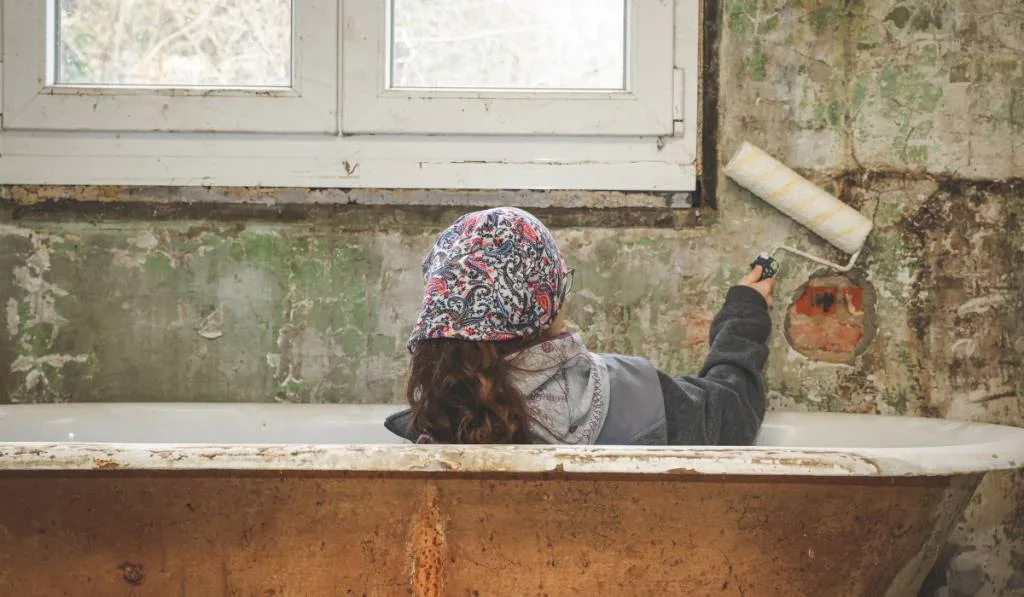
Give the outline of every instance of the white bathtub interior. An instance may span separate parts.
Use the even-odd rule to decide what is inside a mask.
[[[379,444],[404,443],[383,427],[383,418],[403,408],[398,405],[360,405],[229,403],[81,403],[77,404],[0,405],[0,442],[24,442],[224,444]],[[827,413],[769,412],[755,444],[766,447],[833,448],[846,449],[925,448],[956,446],[1007,440],[1024,441],[1024,430],[947,420]]]

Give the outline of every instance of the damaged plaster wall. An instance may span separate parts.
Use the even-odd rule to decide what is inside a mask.
[[[1024,307],[1024,243],[1020,225],[1024,199],[1024,4],[1017,0],[798,1],[770,0],[725,0],[721,62],[721,152],[726,153],[747,138],[873,217],[877,228],[869,240],[860,270],[876,294],[876,339],[850,366],[822,364],[794,353],[777,338],[769,368],[774,407],[924,415],[1024,426],[1024,326],[1019,315]],[[991,597],[1024,594],[1024,474],[988,475],[921,594],[927,597]],[[776,218],[731,185],[726,187],[719,205],[724,228]],[[779,290],[782,297],[810,273],[789,270]],[[751,230],[775,239],[773,231]]]
[[[767,374],[772,408],[922,415],[1024,426],[1024,241],[1020,229],[1024,198],[1024,7],[1020,0],[865,0],[722,0],[718,152],[725,159],[743,139],[757,144],[872,217],[876,224],[857,275],[874,296],[873,340],[849,365],[812,360],[790,347],[782,330],[787,310],[817,269],[789,258],[777,289],[776,329]],[[0,402],[150,400],[399,402],[407,359],[404,343],[420,295],[419,260],[455,210],[401,210],[369,192],[357,195],[368,211],[285,221],[263,216],[247,219],[215,207],[224,203],[292,205],[305,199],[345,203],[345,193],[261,190],[4,188],[0,212]],[[717,211],[651,218],[649,225],[621,227],[614,197],[575,193],[551,194],[541,206],[577,273],[569,317],[594,349],[646,355],[664,370],[682,374],[696,370],[705,351],[708,325],[729,284],[743,274],[754,253],[783,242],[828,255],[828,247],[720,176]],[[922,594],[928,597],[988,597],[1024,595],[1024,478],[1020,473],[988,476]],[[397,195],[389,200],[446,203],[488,196],[442,192]],[[493,202],[533,204],[536,195],[504,194]],[[187,202],[194,206],[176,213],[173,206]]]

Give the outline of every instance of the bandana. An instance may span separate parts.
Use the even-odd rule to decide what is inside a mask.
[[[416,342],[428,339],[459,339],[473,341],[506,341],[529,337],[550,327],[561,305],[567,277],[565,264],[553,238],[544,225],[528,212],[515,208],[503,207],[464,215],[442,233],[422,264],[426,288],[418,319],[410,338],[409,349],[414,350]]]

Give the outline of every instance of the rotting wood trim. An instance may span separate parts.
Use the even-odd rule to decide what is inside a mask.
[[[694,206],[714,209],[718,207],[719,170],[718,166],[720,146],[718,142],[720,90],[720,53],[721,33],[720,24],[722,16],[720,0],[703,0],[701,17],[702,25],[701,53],[699,70],[700,80],[698,95],[700,101],[698,130],[697,191],[694,195]]]

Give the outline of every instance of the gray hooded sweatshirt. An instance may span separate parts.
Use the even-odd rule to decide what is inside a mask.
[[[760,372],[768,356],[767,341],[772,327],[765,300],[750,287],[737,286],[729,290],[725,304],[710,326],[710,351],[698,376],[673,377],[655,368],[648,360],[639,357],[589,353],[576,335],[564,335],[525,350],[519,369],[529,372],[518,375],[514,381],[526,398],[531,417],[531,439],[536,443],[630,445],[749,445],[754,440],[765,413],[765,389]],[[414,442],[418,435],[410,426],[410,411],[406,409],[389,417],[384,423],[393,433]]]

